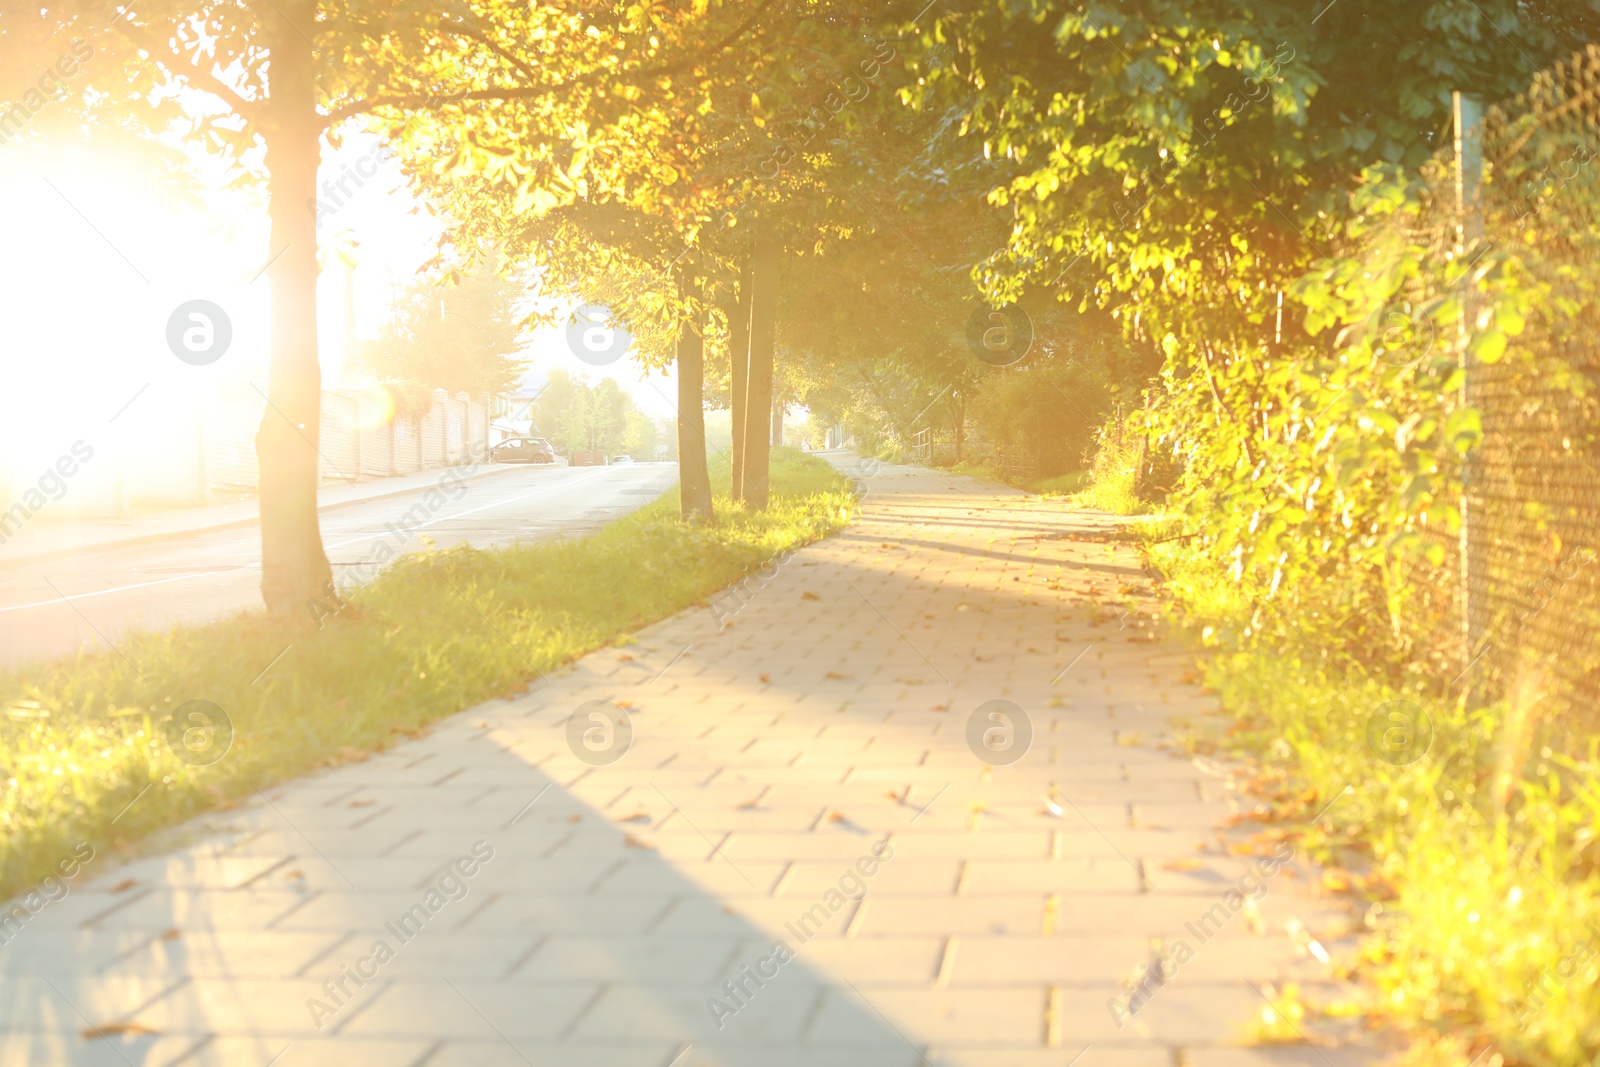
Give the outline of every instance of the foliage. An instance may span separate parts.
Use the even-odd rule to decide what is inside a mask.
[[[1438,249],[1412,230],[1447,186],[1423,170],[1449,126],[1449,89],[1470,86],[1491,98],[1517,91],[1539,66],[1564,53],[1600,17],[1540,4],[1429,2],[1420,10],[1361,0],[1333,5],[1312,28],[1299,5],[1161,0],[1119,6],[1031,1],[970,10],[943,9],[922,32],[918,87],[903,94],[921,109],[957,116],[956,126],[1011,170],[989,195],[1013,224],[1009,240],[972,273],[992,296],[1016,300],[1045,285],[1059,301],[1114,317],[1130,344],[1151,350],[1163,364],[1138,430],[1182,472],[1170,487],[1195,539],[1260,606],[1243,625],[1252,635],[1306,632],[1371,662],[1430,672],[1437,666],[1407,635],[1428,630],[1438,608],[1408,577],[1436,561],[1459,522],[1449,478],[1478,433],[1475,413],[1452,403],[1458,385],[1448,344],[1428,347],[1420,331],[1454,331],[1461,303],[1445,295],[1457,283],[1478,288],[1512,331],[1527,297],[1497,287],[1516,267],[1498,255],[1463,281],[1460,264],[1434,263],[1428,293],[1400,293]],[[1417,313],[1396,321],[1394,301],[1414,297]]]
[[[1141,491],[1145,481],[1143,475],[1148,463],[1148,438],[1142,427],[1143,415],[1141,411],[1132,416],[1114,418],[1098,431],[1087,484],[1073,499],[1076,504],[1122,515],[1134,515],[1149,511],[1149,504]]]
[[[1230,731],[1236,750],[1260,759],[1251,792],[1275,804],[1271,820],[1291,828],[1333,869],[1359,868],[1353,882],[1366,939],[1355,969],[1378,990],[1371,1011],[1402,1022],[1412,1032],[1452,1035],[1473,1049],[1450,1063],[1463,1067],[1487,1044],[1515,1063],[1579,1067],[1600,1053],[1600,948],[1600,876],[1594,844],[1600,821],[1596,752],[1572,761],[1538,750],[1503,801],[1493,789],[1505,707],[1464,712],[1462,704],[1391,686],[1356,667],[1340,672],[1285,647],[1273,655],[1219,656],[1208,669],[1208,681],[1242,725]],[[1415,761],[1398,767],[1375,756],[1371,722],[1393,706],[1425,719],[1433,741]],[[1191,583],[1191,594],[1229,579],[1213,569],[1203,583],[1180,564],[1168,574]],[[1201,729],[1190,741],[1209,752],[1217,729]],[[1195,625],[1223,620],[1203,612],[1190,615]]]
[[[591,385],[586,375],[574,377],[564,370],[554,369],[532,408],[534,426],[563,454],[578,450],[596,450],[611,454],[628,454],[647,459],[654,458],[657,441],[655,422],[639,411],[631,397],[612,379],[602,378],[597,385]]]
[[[778,553],[828,535],[848,520],[855,503],[842,479],[819,459],[780,449],[773,454],[773,506],[760,514],[720,505],[714,524],[678,523],[675,491],[590,537],[487,550],[464,548],[407,555],[363,589],[314,636],[268,616],[250,614],[216,623],[131,636],[120,643],[128,658],[107,651],[0,673],[0,763],[7,771],[0,802],[0,897],[10,896],[44,875],[81,840],[102,851],[207,810],[240,802],[259,789],[323,765],[361,758],[482,700],[519,695],[534,677],[705,598]],[[171,755],[164,724],[183,703],[199,698],[218,704],[232,720],[235,737],[226,757],[208,767],[190,766]],[[279,666],[262,673],[292,643]]]
[[[975,9],[944,8],[923,32],[922,84],[905,96],[921,108],[950,113],[1014,172],[990,196],[1014,224],[1011,239],[972,273],[998,299],[1022,299],[1043,285],[1068,304],[1114,316],[1129,342],[1157,352],[1162,368],[1140,408],[1105,432],[1087,502],[1125,512],[1144,507],[1142,479],[1171,488],[1158,520],[1146,526],[1153,556],[1202,643],[1218,650],[1209,679],[1243,727],[1193,741],[1203,752],[1232,738],[1263,761],[1255,791],[1287,829],[1333,805],[1302,832],[1326,860],[1372,869],[1354,880],[1374,932],[1360,966],[1383,996],[1375,1009],[1421,1031],[1464,1036],[1459,1063],[1474,1061],[1487,1043],[1517,1062],[1577,1067],[1600,1052],[1594,960],[1570,966],[1573,950],[1596,936],[1596,750],[1557,753],[1538,734],[1525,692],[1484,708],[1445,693],[1446,604],[1437,569],[1457,547],[1461,461],[1482,438],[1479,413],[1458,400],[1457,331],[1472,336],[1471,358],[1481,364],[1534,359],[1523,324],[1572,314],[1537,265],[1539,248],[1575,239],[1532,222],[1507,241],[1458,258],[1440,207],[1455,191],[1432,160],[1450,128],[1450,89],[1501,100],[1595,32],[1597,12],[1579,5],[1438,0],[1411,6],[1344,0],[1311,21],[1297,4],[1160,2],[1074,4],[1028,1]],[[1396,700],[1430,718],[1434,741],[1425,757],[1399,766],[1376,757],[1369,724]],[[1129,440],[1150,441],[1152,457],[1132,461]]]
[[[426,390],[443,389],[449,393],[504,395],[517,383],[527,363],[516,356],[522,339],[517,305],[525,298],[526,288],[514,279],[500,276],[487,264],[437,283],[421,281],[405,292],[391,309],[391,316],[375,339],[362,343],[356,355],[361,364],[384,381],[414,384]]]
[[[1086,360],[1054,359],[1041,353],[1009,373],[988,376],[966,408],[971,433],[995,449],[1018,452],[1037,460],[1036,476],[1050,477],[1082,468],[1092,445],[1093,434],[1110,401],[1100,368]]]

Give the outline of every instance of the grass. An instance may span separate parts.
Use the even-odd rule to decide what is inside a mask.
[[[1042,496],[1057,498],[1069,496],[1082,490],[1089,481],[1089,471],[1074,471],[1048,478],[1014,481],[1004,470],[984,464],[963,461],[945,469],[949,472],[972,477],[1001,484],[1008,484]]]
[[[1397,1026],[1414,1038],[1406,1067],[1465,1067],[1474,1062],[1570,1067],[1600,1063],[1600,741],[1578,756],[1555,753],[1539,739],[1535,694],[1480,708],[1446,692],[1399,688],[1347,659],[1331,667],[1320,650],[1337,645],[1338,633],[1312,631],[1303,641],[1279,644],[1250,634],[1254,606],[1222,567],[1188,547],[1181,517],[1157,513],[1132,526],[1195,642],[1210,648],[1203,674],[1225,709],[1217,719],[1184,724],[1183,742],[1197,753],[1220,751],[1252,761],[1257,771],[1248,791],[1267,808],[1261,819],[1292,836],[1326,865],[1325,883],[1354,897],[1363,940],[1352,974],[1367,982],[1369,1019]]]
[[[1070,497],[1084,490],[1090,478],[1087,471],[1074,471],[1049,478],[1032,480],[1024,486],[1028,491],[1050,498]]]
[[[847,483],[822,460],[788,449],[774,449],[769,510],[753,514],[719,499],[718,520],[701,528],[679,522],[676,490],[589,537],[488,550],[463,548],[407,555],[351,597],[351,603],[319,630],[256,614],[128,638],[117,652],[95,653],[0,673],[0,857],[0,899],[37,883],[86,842],[97,851],[125,849],[143,836],[318,767],[362,757],[488,698],[517,696],[542,673],[698,602],[780,552],[829,535],[846,523],[856,507]],[[193,699],[213,702],[232,721],[231,747],[225,733],[175,713]],[[178,758],[186,739],[203,759],[227,749],[222,759],[203,767]],[[725,461],[713,484],[728,484]]]

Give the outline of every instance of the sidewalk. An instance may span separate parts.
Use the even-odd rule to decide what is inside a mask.
[[[47,511],[27,521],[11,538],[0,544],[0,566],[61,556],[102,548],[162,542],[221,529],[256,525],[259,517],[258,499],[252,496],[225,503],[163,510],[121,518],[52,519]],[[432,468],[410,475],[382,478],[351,484],[324,485],[318,489],[319,512],[385,498],[403,495],[432,488],[456,467]],[[525,469],[523,465],[499,465],[479,470],[463,480],[473,481],[511,470]]]
[[[1114,606],[1144,582],[1133,548],[1104,538],[1115,521],[951,475],[887,466],[869,480],[862,522],[784,562],[719,630],[712,610],[694,609],[644,631],[637,645],[593,653],[518,698],[477,707],[384,754],[270,790],[255,804],[190,825],[177,852],[89,872],[0,951],[0,1063],[487,1067],[1175,1067],[1351,1067],[1371,1059],[1356,1047],[1243,1047],[1272,984],[1295,979],[1312,1002],[1347,992],[1315,954],[1349,954],[1346,913],[1297,857],[1280,868],[1242,850],[1256,824],[1220,829],[1245,806],[1224,769],[1161,750],[1172,718],[1205,715],[1214,702],[1182,679],[1189,657]],[[1000,720],[973,713],[995,699],[1016,702]],[[1130,1012],[1125,984],[1156,971]]]

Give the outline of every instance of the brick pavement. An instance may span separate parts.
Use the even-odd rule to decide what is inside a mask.
[[[1218,829],[1241,805],[1224,770],[1159,748],[1172,720],[1213,711],[1211,699],[1183,680],[1188,657],[1118,605],[1145,587],[1134,549],[1103,538],[1116,521],[963,478],[886,466],[869,478],[862,521],[727,596],[643,631],[635,645],[590,654],[516,700],[489,702],[379,756],[274,788],[253,804],[192,823],[173,852],[87,873],[0,950],[0,1064],[538,1067],[948,1067],[1240,1067],[1369,1063],[1353,1047],[1242,1047],[1270,983],[1297,980],[1312,1000],[1344,993],[1307,936],[1339,955],[1348,918],[1297,859],[1275,872],[1230,849],[1246,832]],[[570,717],[589,700],[625,708],[633,735],[603,717],[580,720],[577,753],[568,743]],[[978,720],[975,756],[968,721],[995,699],[1005,718]],[[1146,974],[1137,1013],[1118,1007]]]

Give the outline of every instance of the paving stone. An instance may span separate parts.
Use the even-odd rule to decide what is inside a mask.
[[[0,984],[0,1033],[21,1030],[78,1032],[90,1027],[102,1027],[119,1022],[145,1005],[165,995],[180,983],[164,975],[114,973],[80,973],[72,976],[26,975]]]
[[[916,989],[866,987],[859,991],[848,988],[828,990],[822,1008],[807,1033],[807,1040],[816,1043],[870,1043],[894,1048],[901,1042],[954,1042],[978,1044],[991,1048],[1038,1046],[1044,1033],[1045,990],[1041,987],[1028,989],[980,990]]]
[[[429,982],[402,980],[383,986],[371,999],[351,1004],[349,1020],[340,1019],[339,1036],[484,1041],[495,1039],[549,1041],[562,1036],[605,988],[594,983],[532,984],[486,984],[482,982]],[[633,1033],[629,1028],[612,1033]]]
[[[200,978],[181,985],[120,1020],[161,1033],[202,1035],[211,1033],[238,1036],[314,1037],[324,1030],[333,1031],[374,999],[382,986],[372,982],[361,986],[348,982],[342,995],[330,994],[319,979],[282,980],[235,979],[210,981]],[[322,1014],[314,1005],[326,1005],[333,1014]]]
[[[1255,1049],[1241,1045],[1262,1001],[1250,984],[1293,978],[1330,996],[1346,991],[1304,946],[1308,931],[1337,953],[1351,917],[1297,861],[1276,874],[1249,908],[1226,903],[1257,860],[1229,851],[1252,827],[1221,825],[1246,811],[1230,766],[1158,748],[1178,718],[1212,713],[1217,700],[1182,682],[1191,654],[1120,623],[1104,603],[1147,581],[1132,547],[1100,539],[1118,520],[962,478],[887,465],[871,479],[861,521],[724,598],[645,628],[631,647],[597,650],[510,700],[491,700],[379,755],[272,787],[252,802],[183,827],[183,848],[123,865],[101,856],[0,949],[0,1063],[252,1064],[495,1065],[576,1067],[1063,1066],[1092,1042],[1082,1067],[1307,1065],[1349,1050]],[[612,766],[590,766],[565,748],[566,722],[592,699],[626,702],[636,730],[632,749]],[[974,712],[996,697],[1016,703],[1033,738],[1021,759],[991,766],[966,741]],[[1187,937],[1198,950],[1131,1015],[1115,1010],[1163,949]],[[452,867],[481,843],[494,853],[469,873]],[[84,1022],[123,1028],[85,1041]],[[772,963],[778,941],[795,957]]]
[[[317,1039],[301,1037],[295,1039],[223,1037],[204,1041],[192,1055],[181,1060],[181,1067],[354,1067],[413,1067],[422,1062],[437,1042],[429,1040],[395,1040]]]
[[[83,1036],[77,1028],[47,1031],[8,1028],[0,1032],[0,1063],[8,1067],[29,1067],[48,1064],[54,1067],[128,1067],[129,1063],[147,1067],[165,1067],[185,1058],[201,1039],[147,1033],[109,1034],[103,1037]]]

